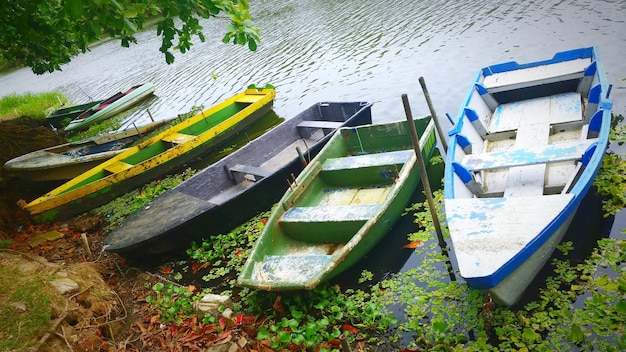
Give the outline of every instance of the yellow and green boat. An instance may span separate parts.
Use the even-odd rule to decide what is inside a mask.
[[[17,203],[24,209],[38,222],[44,222],[65,219],[82,213],[104,204],[129,191],[147,182],[180,168],[183,164],[213,150],[223,142],[244,130],[271,110],[275,94],[274,87],[268,86],[261,88],[250,86],[244,91],[196,115],[177,124],[163,132],[137,145],[72,179],[42,196],[28,203],[22,199]]]
[[[419,168],[407,121],[394,122],[340,129],[290,186],[274,209],[238,278],[238,285],[257,289],[274,291],[287,290],[312,289],[347,269],[370,251],[385,235],[400,216],[420,182]],[[416,131],[420,138],[420,144],[424,160],[429,160],[435,150],[436,143],[434,123],[430,117],[415,120]]]

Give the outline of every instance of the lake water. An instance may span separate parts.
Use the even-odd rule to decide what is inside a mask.
[[[123,49],[116,40],[101,44],[62,67],[63,71],[36,76],[27,68],[0,76],[0,97],[11,93],[40,92],[60,89],[74,103],[105,97],[138,83],[149,81],[157,85],[156,98],[146,101],[125,122],[140,124],[149,122],[147,108],[156,119],[165,119],[190,110],[195,105],[209,106],[240,91],[249,84],[272,84],[278,89],[274,109],[279,117],[288,118],[318,101],[372,101],[374,123],[405,118],[400,95],[408,93],[414,117],[429,113],[418,82],[420,75],[425,78],[431,97],[444,128],[449,127],[444,113],[455,116],[479,68],[486,65],[514,60],[521,63],[551,58],[555,52],[588,46],[598,46],[608,79],[613,86],[614,113],[626,115],[626,0],[585,1],[559,0],[496,0],[477,1],[433,0],[427,1],[401,0],[390,2],[363,0],[330,1],[251,0],[251,11],[255,22],[261,29],[261,42],[256,52],[249,52],[247,48],[220,43],[227,21],[219,19],[204,22],[207,42],[199,42],[186,54],[176,53],[176,63],[168,66],[159,50],[160,39],[153,30],[137,34],[139,44]],[[623,210],[615,219],[611,234],[618,234],[626,225],[626,215]],[[613,146],[614,150],[625,153],[624,147]]]

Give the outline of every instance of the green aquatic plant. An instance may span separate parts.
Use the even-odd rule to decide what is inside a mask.
[[[606,216],[614,215],[622,209],[626,207],[626,155],[611,153],[607,153],[604,157],[602,166],[592,184],[597,188],[597,193],[604,197],[603,204],[603,210]],[[612,127],[610,133],[610,142],[622,144],[626,141],[626,126],[618,124],[624,120],[622,115],[612,117]]]
[[[192,261],[202,266],[208,266],[207,272],[202,279],[206,281],[219,280],[226,283],[230,287],[234,286],[236,276],[243,266],[253,245],[258,237],[264,224],[270,212],[262,212],[246,223],[234,229],[229,233],[212,236],[210,240],[202,241],[201,243],[193,242],[187,252]]]
[[[106,219],[107,224],[104,231],[110,231],[119,225],[124,219],[144,206],[151,200],[166,191],[173,188],[195,174],[197,170],[188,168],[182,172],[177,174],[167,176],[161,179],[158,179],[147,184],[138,189],[126,193],[110,202],[91,211],[89,213]]]

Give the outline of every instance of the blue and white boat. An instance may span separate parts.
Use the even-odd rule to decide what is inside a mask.
[[[609,98],[610,89],[596,47],[590,47],[556,53],[552,59],[524,64],[509,62],[486,67],[479,72],[449,134],[450,138],[445,171],[445,210],[452,243],[461,276],[474,289],[488,290],[497,303],[510,306],[519,301],[527,287],[549,258],[555,247],[561,240],[598,171],[608,144],[612,104]]]

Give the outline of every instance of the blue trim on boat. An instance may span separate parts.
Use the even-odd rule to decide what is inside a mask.
[[[596,57],[594,47],[587,47],[589,48],[584,48],[561,52],[555,54],[552,59],[528,63],[524,64],[520,64],[515,61],[492,65],[484,68],[481,71],[484,77],[499,73],[534,67],[551,64],[579,59],[592,58],[592,60]]]
[[[572,60],[589,58],[593,61],[586,69],[584,75],[589,77],[597,73],[600,83],[591,88],[588,102],[598,104],[600,110],[595,113],[590,121],[589,130],[598,133],[598,141],[586,151],[583,162],[585,166],[570,192],[573,196],[572,200],[554,220],[536,236],[527,246],[491,275],[483,277],[465,278],[466,282],[473,288],[486,290],[495,287],[511,274],[553,236],[560,227],[562,227],[579,206],[590,187],[602,163],[602,159],[608,146],[608,137],[610,126],[612,102],[608,96],[602,96],[602,92],[609,92],[607,79],[595,46],[556,53],[552,59],[524,64],[510,62],[489,66],[481,69],[475,79],[458,112],[456,126],[448,132],[450,138],[449,145],[454,146],[448,150],[444,175],[444,194],[446,199],[455,199],[454,182],[456,165],[455,156],[457,149],[456,145],[462,146],[459,136],[463,126],[463,117],[467,116],[471,120],[466,111],[473,93],[483,94],[484,87],[480,83],[482,77],[498,73]],[[459,176],[465,182],[468,175],[458,172],[464,177]]]

